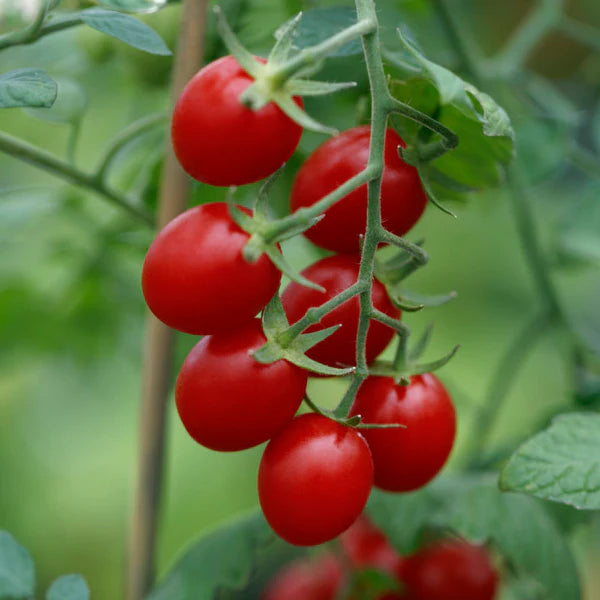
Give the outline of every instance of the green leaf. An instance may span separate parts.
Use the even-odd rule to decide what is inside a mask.
[[[35,587],[35,573],[33,561],[27,550],[19,544],[12,535],[5,531],[0,531],[0,599],[13,600],[30,598],[34,595]]]
[[[500,484],[503,489],[521,492],[552,501],[568,504],[580,509],[595,510],[600,509],[600,414],[586,413],[574,413],[557,417],[549,428],[536,435],[527,441],[513,454],[501,473]]]
[[[155,12],[167,4],[167,0],[96,0],[99,5],[109,9],[135,13],[150,13]]]
[[[239,588],[247,583],[253,568],[257,562],[261,553],[274,544],[285,545],[275,537],[261,514],[257,512],[230,523],[215,530],[202,538],[191,546],[176,563],[166,576],[145,600],[212,600],[228,590]]]
[[[25,68],[7,72],[0,75],[0,108],[27,107],[43,107],[48,108],[52,106],[57,96],[57,84],[42,69]]]
[[[81,118],[87,106],[87,99],[84,88],[76,81],[66,78],[56,78],[56,82],[58,87],[58,94],[56,100],[51,108],[47,109],[30,108],[27,111],[30,115],[43,120],[54,123],[75,123]]]
[[[94,29],[118,39],[135,48],[155,55],[170,55],[171,52],[162,39],[153,29],[136,18],[129,15],[113,11],[96,8],[84,9],[79,14],[82,21]]]
[[[279,294],[275,294],[266,306],[263,312],[262,319],[264,331],[268,334],[276,335],[280,331],[286,329],[289,325],[285,312],[283,308]]]
[[[90,596],[90,592],[87,583],[81,575],[73,574],[62,576],[55,580],[51,585],[46,594],[46,600],[89,600]]]
[[[480,474],[441,478],[418,492],[399,495],[374,491],[368,505],[369,514],[374,521],[389,537],[392,543],[402,552],[414,550],[424,529],[449,529],[474,542],[488,541],[508,561],[519,576],[537,582],[542,590],[544,599],[561,600],[579,600],[581,595],[574,559],[557,525],[540,502],[528,496],[499,492],[495,475]]]
[[[315,45],[331,37],[340,31],[356,23],[356,10],[352,7],[341,6],[337,7],[316,8],[303,13],[302,18],[296,30],[294,45],[301,49]],[[353,40],[333,52],[330,56],[347,56],[362,53],[360,40]],[[287,22],[276,31],[275,36],[278,40],[288,28]]]

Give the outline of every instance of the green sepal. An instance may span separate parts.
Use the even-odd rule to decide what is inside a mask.
[[[257,198],[254,205],[254,217],[262,222],[267,223],[271,217],[269,198],[269,194],[274,184],[281,174],[283,167],[281,167],[271,175],[267,179],[261,186],[257,195]]]
[[[304,110],[299,107],[289,94],[279,92],[274,95],[273,100],[284,113],[294,121],[306,129],[320,133],[333,136],[339,133],[337,129],[326,126],[320,123],[308,115]]]
[[[411,374],[414,375],[427,373],[432,372],[440,368],[448,363],[452,359],[459,349],[461,345],[456,345],[448,354],[437,360],[431,362],[418,364],[411,368]]]
[[[329,82],[300,79],[293,79],[286,85],[286,89],[291,95],[310,96],[317,96],[326,95],[350,88],[356,87],[357,83],[352,81],[348,82]]]
[[[389,377],[393,377],[399,385],[409,385],[411,375],[418,375],[432,372],[447,364],[454,356],[460,347],[458,344],[448,354],[437,360],[425,363],[416,363],[411,360],[407,360],[405,365],[403,365],[399,368],[394,366],[390,361],[375,361],[369,368],[370,375]]]
[[[325,215],[323,214],[304,221],[294,226],[285,229],[276,235],[275,240],[277,242],[286,240],[291,238],[305,231],[323,219]]]
[[[264,251],[275,266],[291,280],[296,282],[304,286],[323,292],[326,290],[323,287],[308,279],[293,269],[291,266],[276,247],[272,245],[268,245],[264,247]]]
[[[386,289],[392,302],[397,308],[410,312],[416,312],[426,307],[437,307],[445,304],[456,298],[457,294],[453,291],[446,294],[432,295],[427,295],[415,293],[404,289],[400,289],[397,284],[391,285],[387,284]]]
[[[421,168],[419,168],[419,175],[425,192],[430,202],[440,210],[444,213],[454,218],[458,216],[449,209],[438,200]]]
[[[279,295],[275,295],[264,309],[262,318],[263,330],[268,342],[252,354],[255,359],[262,363],[270,363],[280,359],[285,359],[299,367],[325,375],[338,376],[346,375],[354,371],[354,367],[346,368],[336,368],[324,365],[305,356],[304,352],[323,340],[336,331],[340,327],[334,326],[321,331],[305,334],[301,334],[296,337],[284,348],[277,340],[289,326]]]
[[[232,186],[229,189],[226,197],[229,213],[233,221],[241,228],[245,231],[251,234],[253,233],[255,228],[253,227],[254,221],[253,217],[242,211],[240,207],[234,203],[233,198],[234,192],[236,188]]]
[[[414,344],[409,352],[407,357],[409,361],[417,361],[421,357],[429,342],[433,331],[433,324],[429,323],[418,341]]]
[[[293,46],[293,43],[297,28],[302,17],[302,11],[294,17],[282,25],[278,30],[277,40],[270,53],[267,62],[275,64],[283,62],[287,59]]]
[[[260,62],[256,60],[252,54],[241,44],[231,29],[220,7],[216,3],[213,7],[213,11],[216,17],[218,31],[226,47],[245,71],[254,78],[258,76],[263,66]]]

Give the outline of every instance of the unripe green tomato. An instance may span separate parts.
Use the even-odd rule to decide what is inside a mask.
[[[139,83],[149,86],[162,86],[168,84],[174,56],[160,56],[141,51],[124,44],[119,44],[117,50],[118,54],[124,61],[127,69]],[[156,12],[145,15],[135,15],[142,21],[156,31],[172,51],[176,50],[180,22],[181,4],[171,4]]]

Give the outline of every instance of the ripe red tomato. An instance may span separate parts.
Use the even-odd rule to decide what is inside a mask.
[[[282,359],[270,364],[260,364],[250,354],[266,342],[259,320],[253,319],[235,331],[204,337],[191,351],[182,365],[176,384],[176,404],[181,419],[190,436],[203,446],[220,451],[232,451],[245,449],[266,441],[292,419],[304,396],[308,372]]]
[[[407,589],[406,600],[494,600],[498,586],[498,575],[484,548],[461,540],[446,540],[431,545],[406,559],[403,569],[403,579]]]
[[[162,321],[174,329],[197,335],[207,335],[233,329],[254,317],[268,302],[278,289],[281,275],[265,254],[253,263],[249,263],[242,257],[242,249],[250,237],[231,218],[225,203],[212,203],[195,207],[178,216],[159,232],[149,249],[142,269],[142,286],[145,299],[151,311]]]
[[[366,516],[362,515],[353,525],[340,536],[340,542],[345,555],[351,565],[355,568],[373,568],[387,573],[396,576],[400,573],[403,560],[399,553],[395,550],[382,532],[376,527],[371,522]]]
[[[349,287],[357,281],[360,264],[360,256],[350,255],[338,255],[322,259],[305,269],[302,274],[310,280],[321,285],[327,291],[321,292],[291,281],[283,292],[281,300],[289,322],[294,323],[302,317],[310,307],[318,307]],[[319,323],[308,327],[307,332],[318,331],[337,324],[342,325],[337,331],[308,351],[306,356],[333,367],[356,365],[356,340],[360,308],[358,296],[355,296],[324,316]],[[366,350],[367,362],[371,363],[385,349],[395,333],[390,327],[379,322],[371,321],[367,336]],[[383,285],[379,281],[373,280],[372,301],[375,307],[391,317],[398,318],[401,312],[393,306]]]
[[[262,596],[262,600],[336,600],[338,591],[343,583],[343,571],[339,560],[332,554],[328,553],[320,556],[317,560],[303,559],[298,560],[286,566],[280,571],[275,576],[269,583]]]
[[[291,210],[295,211],[302,207],[311,206],[364,169],[368,162],[370,126],[361,126],[343,132],[337,136],[329,139],[316,149],[305,162],[297,174],[291,194]],[[380,200],[382,221],[385,228],[397,235],[404,235],[414,226],[421,216],[427,204],[427,198],[421,184],[417,170],[400,159],[396,148],[406,146],[394,130],[387,128],[384,153],[384,168]],[[305,232],[306,237],[318,246],[341,253],[355,253],[359,251],[359,235],[366,233],[367,189],[366,183],[347,195],[325,212],[324,218]]]
[[[260,464],[258,478],[258,490],[261,507],[267,520],[276,533],[291,544],[302,546],[315,545],[331,540],[350,526],[362,512],[372,487],[373,465],[370,452],[364,438],[357,431],[318,414],[312,413],[296,417],[271,439],[265,450]]]
[[[422,487],[436,475],[446,462],[454,443],[456,424],[455,411],[450,397],[440,381],[432,373],[412,376],[410,386],[397,385],[391,377],[370,377],[361,385],[349,415],[361,415],[365,423],[401,423],[407,428],[369,429],[362,432],[372,452],[375,470],[374,482],[377,487],[390,491],[409,491]]]
[[[174,109],[171,132],[174,151],[183,168],[194,178],[205,183],[221,186],[240,185],[258,181],[272,174],[288,160],[298,145],[302,132],[302,127],[289,118],[277,105],[271,102],[254,112],[239,102],[240,95],[254,81],[241,67],[233,56],[225,56],[209,64],[199,71],[188,83],[181,94]],[[295,98],[297,105],[302,106],[301,99]]]

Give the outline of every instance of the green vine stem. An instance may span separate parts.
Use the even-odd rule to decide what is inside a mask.
[[[138,220],[148,225],[153,226],[153,218],[138,207],[131,203],[127,198],[111,188],[94,174],[85,173],[69,162],[62,160],[47,152],[11,135],[0,132],[0,151],[59,177],[76,185],[94,192],[125,211]]]

